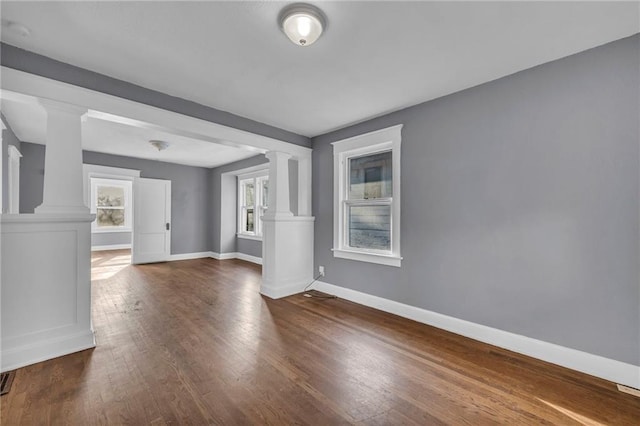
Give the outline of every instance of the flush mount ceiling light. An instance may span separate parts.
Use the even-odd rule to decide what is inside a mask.
[[[298,3],[287,6],[280,12],[279,19],[279,24],[281,29],[294,44],[305,47],[314,43],[321,35],[326,25],[326,20],[322,12],[316,7],[309,4]]]
[[[149,143],[159,151],[162,151],[168,148],[170,144],[168,142],[159,140],[150,140]]]

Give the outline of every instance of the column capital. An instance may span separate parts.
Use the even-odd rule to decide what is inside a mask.
[[[268,151],[265,155],[265,157],[271,161],[271,160],[278,161],[278,160],[283,161],[292,158],[292,155],[288,153],[279,151]]]

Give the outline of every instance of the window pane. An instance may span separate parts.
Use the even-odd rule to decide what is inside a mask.
[[[268,179],[264,179],[262,182],[262,204],[263,206],[267,206],[268,200]]]
[[[245,189],[245,205],[250,206],[254,204],[254,184],[252,183],[245,183],[244,187]]]
[[[125,224],[125,209],[118,209],[98,208],[96,211],[96,223],[98,227],[123,227]]]
[[[245,225],[245,231],[248,232],[254,232],[254,209],[252,208],[248,208],[247,210],[246,208]]]
[[[350,247],[391,251],[391,207],[387,205],[377,206],[350,206],[348,215],[349,227],[348,235]]]
[[[349,199],[364,199],[385,198],[392,197],[392,153],[390,151],[349,159],[350,172]]]
[[[124,206],[125,202],[125,193],[123,187],[107,186],[97,186],[97,206],[101,207],[118,206]]]

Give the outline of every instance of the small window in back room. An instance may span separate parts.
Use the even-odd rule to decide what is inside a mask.
[[[261,218],[265,213],[267,209],[268,189],[268,177],[265,170],[261,172],[238,176],[238,236],[254,239],[261,239],[262,235],[262,223]]]
[[[122,180],[99,178],[91,178],[91,212],[96,214],[96,219],[92,225],[92,232],[127,232],[131,231],[131,223],[132,219],[131,210],[131,190],[132,185],[130,181]]]

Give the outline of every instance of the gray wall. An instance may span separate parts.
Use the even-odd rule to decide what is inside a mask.
[[[210,207],[212,224],[212,231],[210,235],[210,243],[213,252],[220,253],[229,253],[237,251],[237,240],[236,236],[237,228],[236,221],[237,201],[237,190],[236,177],[232,175],[222,175],[225,173],[231,172],[266,163],[269,162],[264,155],[259,155],[243,160],[211,169],[209,175],[212,198]],[[226,226],[227,223],[233,223],[233,227]],[[223,228],[222,222],[226,223]],[[259,256],[261,258],[261,247]]]
[[[132,232],[101,232],[97,233],[91,233],[91,246],[103,246],[116,245],[131,244],[132,240]]]
[[[257,257],[262,258],[262,242],[248,239],[237,238],[236,245],[236,252],[237,252]]]
[[[8,211],[8,158],[8,145],[14,145],[20,152],[21,148],[21,141],[16,136],[3,114],[0,112],[0,118],[7,128],[8,129],[2,130],[2,152],[1,156],[2,166],[2,185],[1,192],[3,213]]]
[[[35,208],[42,203],[43,195],[45,152],[44,146],[25,142],[21,144],[21,152],[23,156],[21,160],[20,179],[20,213],[33,213]]]
[[[326,266],[326,282],[504,330],[640,366],[639,213],[639,39],[638,35],[313,139],[313,201],[315,220],[315,264]],[[402,268],[394,268],[332,257],[333,169],[331,142],[402,123]]]
[[[211,224],[208,211],[210,201],[209,186],[209,169],[120,156],[83,151],[83,163],[140,170],[141,177],[172,180],[172,230],[171,253],[176,254],[209,251],[209,236],[211,232]],[[28,143],[22,143],[23,158],[21,169],[21,200],[20,205],[22,213],[31,213],[35,207],[41,203],[44,173],[44,146]]]
[[[237,177],[229,173],[269,162],[264,155],[258,155],[248,159],[211,169],[210,179],[213,197],[211,207],[213,214],[213,231],[211,235],[211,245],[215,253],[227,253],[238,252],[262,258],[262,243],[259,241],[237,238]],[[289,187],[290,193],[290,208],[293,213],[297,214],[298,199],[297,195],[298,187],[298,162],[290,159],[289,164],[290,183]]]
[[[310,139],[306,137],[268,125],[180,98],[172,96],[68,64],[0,42],[0,63],[4,66],[26,72],[112,95],[209,121],[261,135],[304,146],[311,146]]]

